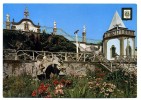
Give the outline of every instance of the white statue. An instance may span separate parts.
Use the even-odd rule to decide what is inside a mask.
[[[83,28],[83,32],[86,32],[86,26],[84,24]]]
[[[6,16],[6,22],[10,22],[10,15],[8,13]]]
[[[54,28],[56,28],[56,21],[54,21]]]

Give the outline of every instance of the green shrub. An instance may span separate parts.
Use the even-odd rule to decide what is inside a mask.
[[[131,74],[121,69],[119,70],[108,74],[105,79],[108,81],[110,81],[114,83],[117,87],[118,88],[123,91],[124,91],[125,98],[126,97],[136,97],[137,87],[137,77],[133,74]]]
[[[33,80],[31,76],[27,76],[28,75],[24,76],[10,77],[8,79],[4,79],[3,82],[3,96],[6,97],[30,97],[31,93],[32,90],[36,87],[37,83],[37,82]]]

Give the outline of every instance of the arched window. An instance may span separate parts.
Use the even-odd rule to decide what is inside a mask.
[[[126,49],[126,56],[131,56],[132,55],[132,51],[131,46],[128,46]]]
[[[114,58],[116,53],[116,49],[114,45],[112,45],[110,49],[111,54],[111,58]]]

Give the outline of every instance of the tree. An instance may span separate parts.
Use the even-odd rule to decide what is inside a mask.
[[[3,45],[4,49],[8,49],[25,50],[40,50],[38,51],[43,50],[53,52],[75,52],[76,50],[75,51],[76,46],[74,44],[64,37],[60,35],[54,35],[43,33],[41,33],[40,37],[40,41],[36,41],[35,36],[34,38],[34,34],[30,33],[32,34],[29,36],[25,35],[27,34],[22,34],[22,32],[20,31],[7,30],[3,30]]]

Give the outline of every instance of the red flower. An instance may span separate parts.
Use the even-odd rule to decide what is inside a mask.
[[[50,85],[51,84],[46,84],[45,86],[47,89]]]
[[[60,83],[59,82],[58,80],[54,80],[53,83],[55,86]]]
[[[49,86],[48,84],[46,85],[43,84],[45,83],[41,83],[38,89],[38,93],[40,94],[47,91],[47,90]]]
[[[49,84],[44,85],[44,83],[41,83],[38,89],[39,94],[40,94],[47,91],[47,90],[49,86]]]
[[[41,87],[40,87],[44,92],[47,91],[47,90],[49,86],[49,84],[47,84],[45,85]]]
[[[37,93],[36,94],[36,90],[35,89],[32,93],[32,96],[35,97]]]
[[[42,88],[38,88],[38,93],[41,94],[42,94],[44,90]]]
[[[64,86],[66,82],[64,79],[63,79],[59,82],[62,83]]]
[[[45,86],[43,82],[42,84],[41,82],[40,87],[44,87]]]

